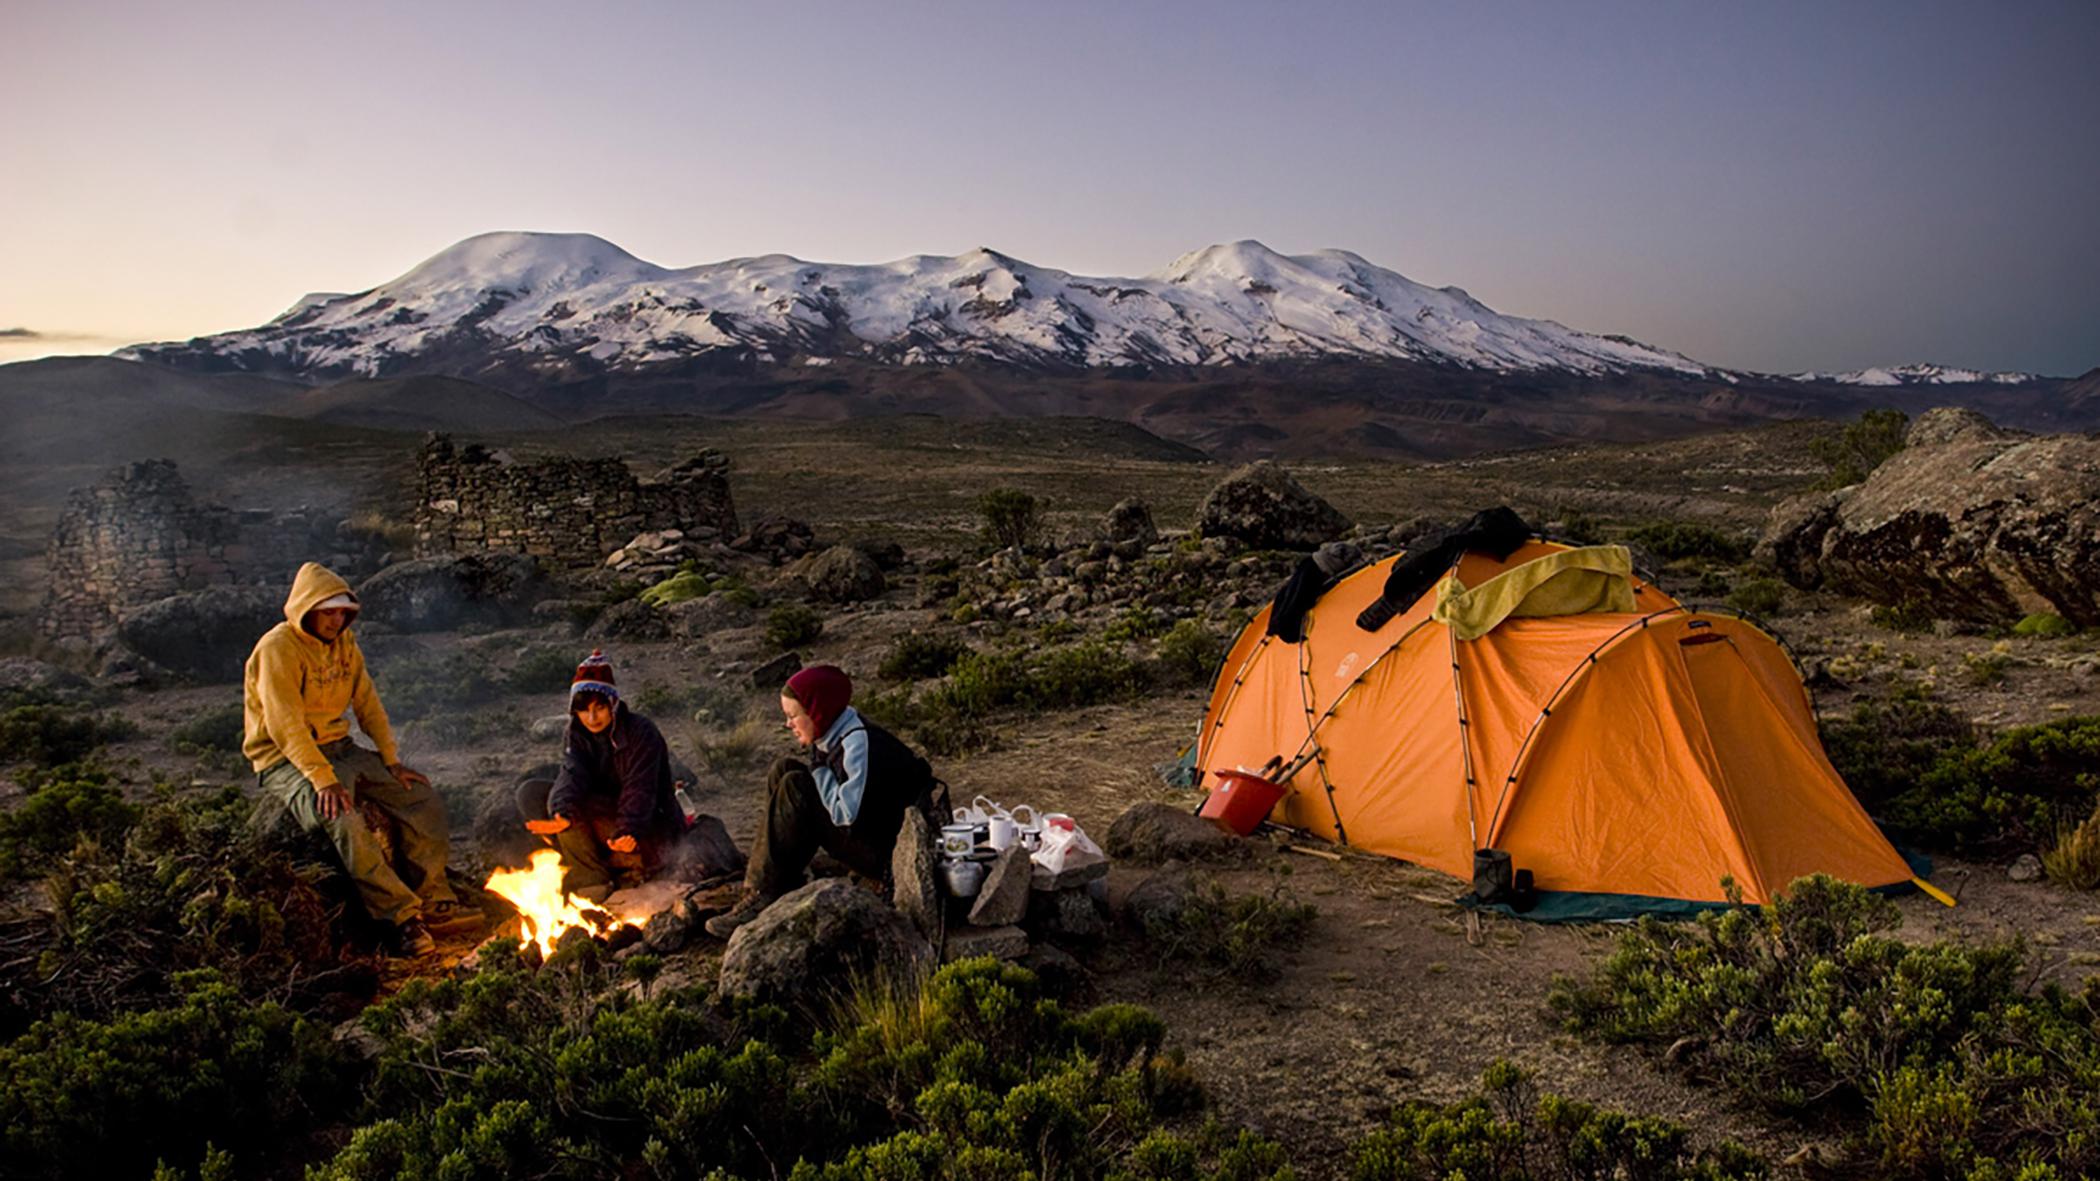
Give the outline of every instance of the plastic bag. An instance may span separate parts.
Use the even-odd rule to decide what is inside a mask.
[[[1102,851],[1075,823],[1070,827],[1046,827],[1041,834],[1039,846],[1031,856],[1034,863],[1055,874],[1090,858],[1105,857]]]

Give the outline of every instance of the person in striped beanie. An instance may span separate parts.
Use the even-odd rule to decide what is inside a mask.
[[[676,786],[667,744],[655,722],[631,710],[621,700],[613,667],[601,650],[594,650],[576,667],[569,690],[569,716],[560,771],[553,780],[529,779],[520,785],[517,799],[526,827],[561,852],[565,868],[564,888],[579,897],[600,901],[614,889],[637,885],[661,869],[668,849],[684,829],[684,815],[675,798]]]

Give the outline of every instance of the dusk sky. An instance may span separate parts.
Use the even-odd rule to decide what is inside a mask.
[[[242,3],[130,4],[9,0],[0,17],[0,105],[10,119],[0,183],[0,362],[260,325],[308,292],[365,290],[476,232],[511,229],[591,232],[666,267],[774,252],[835,263],[990,247],[1040,265],[1090,275],[1141,276],[1205,244],[1253,237],[1285,253],[1342,247],[1424,283],[1460,286],[1498,311],[1630,336],[1719,365],[1776,372],[1914,362],[2075,375],[2100,362],[2100,3],[1390,3],[836,4]]]

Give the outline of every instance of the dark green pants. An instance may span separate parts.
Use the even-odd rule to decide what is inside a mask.
[[[305,831],[325,830],[371,917],[396,924],[420,916],[426,903],[455,900],[445,874],[449,847],[449,828],[444,806],[431,787],[406,788],[397,781],[375,753],[347,738],[320,747],[343,785],[351,789],[354,800],[371,802],[394,823],[397,849],[391,862],[355,807],[332,819],[322,819],[316,791],[310,781],[289,761],[279,763],[260,773],[261,806],[289,813]]]

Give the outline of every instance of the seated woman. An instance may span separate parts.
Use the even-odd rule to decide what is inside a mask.
[[[576,669],[570,690],[570,714],[561,766],[555,779],[529,778],[518,787],[517,803],[527,828],[560,851],[565,869],[564,887],[569,893],[599,901],[614,889],[637,885],[660,870],[668,851],[684,829],[684,811],[679,807],[668,747],[657,726],[621,703],[611,666],[600,651],[593,651]]]
[[[897,835],[906,810],[927,800],[936,782],[929,764],[893,735],[862,718],[850,705],[852,686],[847,674],[834,666],[806,667],[789,678],[780,699],[787,727],[807,750],[809,763],[788,757],[776,761],[769,774],[767,813],[746,876],[746,894],[733,909],[706,922],[709,933],[724,938],[759,914],[778,897],[800,886],[813,855],[822,848],[863,877],[886,880]]]

